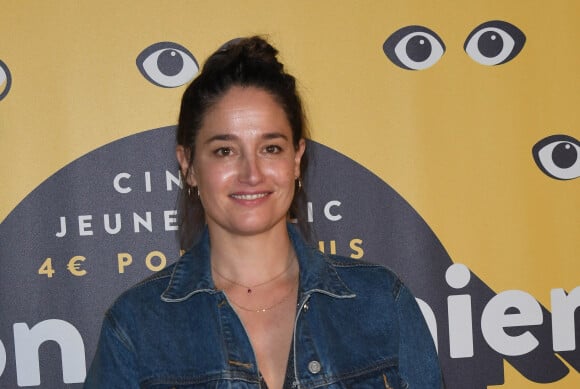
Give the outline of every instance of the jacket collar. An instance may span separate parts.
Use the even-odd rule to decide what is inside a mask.
[[[215,286],[211,274],[210,251],[210,238],[207,227],[196,245],[176,262],[167,289],[161,294],[161,299],[166,302],[180,302],[186,300],[194,294],[202,292],[213,294],[221,292]],[[307,246],[300,234],[294,225],[288,224],[288,233],[295,250],[300,267],[300,289],[303,294],[321,293],[337,298],[351,298],[356,296],[345,284],[336,272],[331,259],[313,248]]]

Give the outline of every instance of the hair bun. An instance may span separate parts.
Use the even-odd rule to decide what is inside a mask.
[[[261,60],[267,62],[279,64],[277,58],[278,50],[276,49],[266,41],[258,36],[254,36],[246,39],[240,43],[243,53],[254,60]]]
[[[283,66],[277,59],[278,50],[271,45],[263,38],[259,36],[254,36],[243,38],[235,38],[227,42],[218,49],[206,63],[210,62],[212,67],[216,62],[220,62],[224,65],[233,63],[260,68],[264,71],[284,73]]]

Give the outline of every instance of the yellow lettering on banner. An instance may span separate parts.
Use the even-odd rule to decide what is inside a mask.
[[[338,242],[338,244],[342,247],[337,251],[337,241],[335,240],[324,241],[322,240],[318,242],[318,249],[323,253],[327,253],[335,256],[339,250],[344,255],[354,259],[361,259],[364,255],[364,250],[362,246],[363,240],[359,238],[354,238],[348,241],[348,248],[350,249],[350,253],[344,253],[345,249],[344,242]]]
[[[148,269],[155,272],[163,269],[166,265],[166,258],[164,254],[162,252],[158,251],[152,251],[147,255],[146,260],[146,265]],[[156,266],[152,264],[152,260],[155,256],[156,257],[160,259],[160,263]]]
[[[336,254],[336,241],[334,240],[332,240],[328,243],[330,243],[330,251],[329,253],[333,255]],[[325,246],[325,242],[323,241],[319,241],[319,250],[324,253],[326,253]]]
[[[52,258],[46,258],[46,259],[42,264],[38,270],[38,274],[43,275],[43,274],[47,276],[48,278],[52,278],[55,272],[55,271],[52,266]]]
[[[364,251],[362,247],[361,248],[362,243],[362,239],[355,238],[350,241],[349,247],[353,250],[353,252],[350,256],[351,258],[356,259],[360,259],[364,256]]]
[[[118,260],[118,270],[119,274],[123,274],[125,270],[125,267],[131,265],[133,260],[131,255],[128,253],[119,253],[117,254]]]
[[[67,270],[73,275],[78,277],[83,276],[87,274],[86,270],[80,268],[80,264],[77,262],[81,261],[82,262],[86,260],[86,258],[82,256],[73,256],[69,261],[67,266]]]

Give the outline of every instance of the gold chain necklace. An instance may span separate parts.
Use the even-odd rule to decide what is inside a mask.
[[[230,298],[229,299],[230,302],[235,306],[247,312],[262,313],[269,311],[276,307],[280,305],[284,302],[293,294],[294,290],[294,286],[292,286],[287,294],[284,295],[280,300],[269,306],[268,307],[255,309],[245,307],[235,302]]]
[[[288,272],[291,268],[295,262],[293,256],[291,255],[292,251],[290,251],[288,256],[289,264],[283,271],[272,278],[264,282],[250,286],[246,285],[240,283],[230,279],[218,272],[214,266],[212,266],[212,271],[220,277],[225,280],[232,284],[243,287],[245,289],[247,289],[247,295],[251,294],[255,288],[268,284],[278,279]]]

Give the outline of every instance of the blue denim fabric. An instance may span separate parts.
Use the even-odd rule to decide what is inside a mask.
[[[289,224],[289,233],[300,263],[300,286],[293,345],[294,388],[413,388],[422,389],[441,388],[441,375],[434,344],[414,297],[395,275],[385,267],[343,257],[326,255],[305,245],[295,228]],[[249,339],[240,320],[223,293],[214,287],[210,267],[209,237],[207,231],[200,242],[176,263],[125,292],[106,313],[96,354],[87,376],[85,388],[260,388],[261,377]]]

